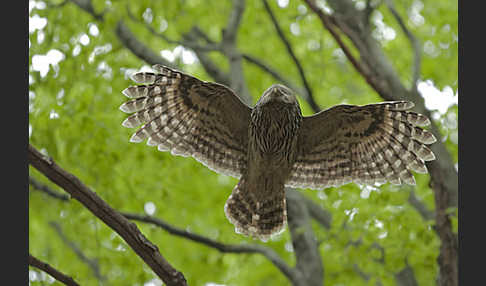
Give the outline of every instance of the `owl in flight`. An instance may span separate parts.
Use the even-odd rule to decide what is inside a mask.
[[[403,101],[386,102],[361,106],[349,105],[338,105],[310,116],[302,116],[298,102],[292,91],[283,85],[275,84],[266,90],[253,108],[243,103],[231,89],[221,84],[203,81],[179,71],[160,65],[153,65],[154,73],[146,72],[135,73],[131,79],[140,84],[126,88],[122,93],[131,99],[120,106],[121,111],[132,114],[121,124],[128,128],[138,128],[131,138],[130,142],[141,142],[147,139],[147,145],[156,147],[161,151],[169,151],[174,155],[191,156],[216,172],[240,178],[224,206],[225,214],[237,232],[266,241],[270,236],[283,230],[287,221],[285,187],[296,187],[318,189],[350,183],[370,184],[389,182],[393,184],[416,184],[412,172],[428,173],[424,161],[435,160],[434,153],[425,145],[434,143],[436,139],[431,133],[419,127],[431,123],[427,117],[409,110],[415,105],[411,102]]]

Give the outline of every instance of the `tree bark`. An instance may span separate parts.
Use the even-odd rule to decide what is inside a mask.
[[[53,277],[57,280],[69,286],[79,286],[79,284],[71,277],[66,275],[45,262],[41,261],[35,257],[30,254],[29,253],[28,263],[32,266],[37,268],[47,273]]]
[[[297,192],[290,189],[286,189],[287,208],[288,216],[288,225],[291,235],[293,248],[296,258],[296,268],[301,274],[301,279],[297,285],[314,286],[322,286],[324,281],[324,270],[322,260],[318,246],[318,244],[311,226],[311,218],[305,202]]]
[[[187,284],[183,274],[171,266],[160,253],[157,246],[150,242],[140,231],[134,223],[129,221],[119,213],[109,206],[108,204],[92,191],[75,176],[61,168],[51,159],[45,156],[29,144],[28,155],[29,164],[36,168],[48,178],[69,193],[72,197],[80,202],[89,210],[120,235],[128,244],[145,262],[167,285],[182,286],[186,286]]]
[[[386,100],[412,100],[415,104],[415,110],[431,118],[431,112],[425,108],[424,100],[417,91],[416,86],[407,89],[402,83],[396,71],[385,55],[378,42],[372,36],[368,21],[369,12],[358,11],[351,0],[331,0],[327,1],[333,10],[333,14],[326,14],[317,6],[314,0],[305,0],[308,5],[319,17],[324,26],[340,43],[342,49],[347,50],[334,29],[338,28],[349,38],[360,53],[360,60],[355,59],[350,53],[345,53],[355,67],[372,87]],[[436,207],[435,211],[436,227],[441,243],[439,259],[440,273],[439,285],[457,285],[457,247],[456,236],[452,231],[450,219],[447,212],[448,207],[458,207],[458,175],[454,167],[452,159],[444,144],[439,140],[430,147],[436,156],[436,160],[426,164],[430,174],[432,188],[435,194]],[[442,137],[436,125],[432,120],[431,131],[437,139]],[[419,77],[414,74],[414,78]]]

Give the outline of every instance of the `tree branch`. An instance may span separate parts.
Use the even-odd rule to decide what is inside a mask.
[[[161,39],[170,44],[172,44],[184,46],[193,50],[197,50],[203,52],[218,51],[222,50],[221,49],[220,45],[213,42],[205,44],[206,45],[201,45],[196,42],[190,41],[180,41],[171,39],[162,33],[157,32],[150,24],[143,21],[135,17],[127,5],[127,13],[130,19],[142,25],[153,35]]]
[[[223,42],[230,42],[235,43],[239,26],[240,26],[241,20],[242,17],[245,10],[246,2],[245,0],[232,0],[233,4],[233,8],[225,29],[223,29]]]
[[[244,12],[245,2],[240,0],[235,0],[233,3],[233,10],[229,19],[228,22],[227,28],[223,30],[223,39],[221,43],[221,52],[227,57],[230,64],[230,85],[242,98],[244,102],[251,103],[251,98],[248,92],[243,74],[241,62],[242,56],[236,47],[236,41],[237,29],[239,26],[243,12]],[[296,285],[303,280],[295,278],[303,271],[304,273],[304,268],[297,271],[279,262],[282,260],[275,260],[279,257],[271,254],[274,252],[269,253],[265,251],[262,253],[270,260]],[[308,240],[300,244],[309,247]],[[187,34],[184,41],[187,41],[191,34]],[[317,243],[315,249],[311,247],[318,254]],[[197,36],[195,33],[191,35]],[[310,236],[313,236],[312,231]]]
[[[315,113],[319,112],[321,109],[315,101],[313,94],[312,89],[309,84],[304,71],[302,65],[296,56],[294,52],[290,43],[283,32],[279,24],[268,3],[267,0],[263,0],[264,6],[275,28],[278,35],[285,46],[287,51],[297,68],[301,79],[304,86],[305,92],[303,95],[306,100],[312,109]]]
[[[195,25],[190,31],[183,36],[183,42],[181,44],[190,48],[194,51],[198,58],[200,63],[208,74],[217,82],[223,84],[227,86],[231,86],[231,80],[228,73],[224,72],[210,59],[205,51],[200,49],[197,49],[199,40],[202,36],[202,31]],[[203,38],[207,43],[207,45],[220,46],[212,42],[207,42],[205,36]]]
[[[30,164],[42,173],[48,178],[62,188],[111,228],[119,234],[143,261],[168,285],[187,285],[186,281],[182,273],[178,271],[170,265],[160,253],[157,246],[150,242],[140,231],[135,224],[129,221],[111,207],[77,178],[77,177],[58,166],[52,159],[45,156],[29,144],[28,151],[28,160]]]
[[[245,245],[224,244],[201,235],[196,234],[180,228],[175,227],[161,219],[151,216],[131,213],[120,211],[119,213],[128,219],[154,225],[163,229],[170,234],[185,238],[202,244],[215,249],[223,253],[249,254],[258,253],[264,256],[271,262],[291,281],[303,281],[300,273],[295,269],[289,266],[274,252],[270,249],[257,244]],[[306,197],[300,192],[296,190],[288,189],[287,191],[292,198],[288,200],[293,203],[292,199],[300,201],[304,203],[308,211],[309,216],[314,219],[322,226],[326,229],[331,229],[332,214],[310,199]],[[396,280],[399,285],[404,286],[408,285],[415,286],[409,281],[416,281],[413,272],[406,268],[399,272],[394,274]],[[366,281],[370,280],[370,275],[363,272],[356,263],[352,268]],[[375,243],[372,245],[382,252],[385,250],[379,245]],[[359,241],[353,244],[356,246],[362,243]],[[300,282],[295,282],[294,285],[299,285]],[[383,259],[378,262],[384,263]],[[291,216],[296,214],[289,214]]]
[[[64,201],[69,201],[70,197],[67,195],[60,193],[41,183],[35,179],[33,177],[29,176],[29,184],[34,188],[45,193],[46,194],[54,198]]]
[[[435,215],[432,211],[428,210],[426,206],[416,197],[415,192],[416,191],[412,190],[411,189],[408,201],[418,212],[422,217],[424,221],[427,221],[435,219]]]
[[[339,33],[336,29],[336,19],[324,13],[316,4],[313,0],[304,0],[308,5],[318,16],[320,20],[323,25],[331,34],[335,40],[350,62],[355,68],[363,77],[370,86],[374,89],[384,98],[386,98],[387,94],[376,80],[370,74],[369,68],[363,63],[357,59],[353,56],[350,50],[344,43]]]
[[[241,53],[241,57],[248,62],[254,64],[262,70],[270,75],[276,80],[280,82],[295,91],[301,95],[305,94],[305,90],[300,87],[298,87],[280,74],[276,70],[272,68],[261,60],[251,55],[245,53]],[[215,44],[215,42],[210,39],[198,26],[194,26],[190,32],[199,38],[201,38],[209,44],[212,45],[216,45],[220,46],[220,44]],[[221,50],[221,48],[218,49]]]
[[[288,215],[288,225],[292,239],[292,243],[296,259],[296,269],[298,270],[302,277],[298,284],[293,285],[319,286],[323,285],[324,279],[324,270],[318,244],[311,226],[310,215],[305,203],[299,194],[291,190],[286,190],[287,207]]]
[[[28,263],[32,266],[41,270],[47,273],[54,278],[59,281],[69,286],[78,286],[80,285],[71,278],[72,277],[66,275],[54,268],[50,265],[47,263],[40,260],[33,256],[29,253]]]
[[[250,105],[252,105],[253,101],[247,86],[243,71],[241,54],[237,48],[237,40],[238,28],[240,27],[241,19],[245,10],[246,0],[233,0],[233,8],[228,20],[226,27],[222,30],[222,39],[221,43],[222,53],[227,57],[230,68],[230,86],[241,98],[245,102]]]
[[[273,69],[267,64],[253,56],[245,53],[239,53],[238,51],[238,56],[250,63],[251,63],[258,67],[263,71],[271,75],[274,79],[290,88],[302,96],[304,100],[308,100],[305,89],[297,86],[287,79],[274,69]],[[227,74],[223,74],[212,62],[203,61],[203,57],[205,54],[205,50],[198,50],[196,46],[190,44],[190,41],[185,40],[183,41],[175,41],[178,43],[189,48],[193,49],[200,59],[203,66],[208,73],[218,82],[230,86],[230,81]],[[183,36],[185,37],[189,36],[193,42],[200,38],[207,42],[211,46],[216,46],[220,47],[221,44],[217,44],[213,41],[203,32],[196,26],[194,26],[189,33]],[[218,48],[221,53],[223,48]],[[247,103],[252,103],[249,99]],[[218,74],[221,76],[213,76]]]
[[[152,216],[135,214],[126,212],[119,212],[128,219],[150,224],[154,225],[163,229],[173,235],[179,236],[215,249],[223,253],[258,253],[266,257],[271,262],[291,281],[297,281],[298,278],[295,270],[290,267],[271,249],[257,244],[242,244],[238,245],[230,244],[225,244],[203,236],[173,226],[162,220]]]
[[[119,20],[117,24],[115,29],[115,33],[118,38],[123,45],[133,53],[137,57],[151,65],[157,64],[161,64],[169,67],[177,69],[178,67],[170,62],[166,60],[162,57],[156,54],[149,48],[135,37],[135,36],[122,20]],[[104,12],[100,14],[95,12],[93,8],[91,0],[68,0],[74,3],[83,10],[88,13],[92,15],[96,20],[100,21],[104,21]]]
[[[295,195],[296,196],[300,196],[300,200],[304,202],[309,212],[309,215],[314,219],[322,226],[326,229],[331,229],[332,214],[313,201],[311,199],[307,198],[299,192],[297,191],[292,191]]]
[[[71,248],[78,258],[84,263],[86,263],[93,272],[95,276],[99,281],[103,281],[107,278],[102,275],[100,270],[99,265],[96,259],[92,259],[88,258],[74,242],[67,238],[67,237],[62,230],[61,226],[56,222],[52,221],[48,223],[56,232],[64,243],[70,248]]]
[[[406,26],[403,20],[395,9],[394,5],[392,0],[385,0],[386,4],[388,8],[397,21],[400,27],[410,42],[414,53],[414,63],[412,66],[412,83],[411,88],[413,92],[417,92],[417,84],[420,77],[421,63],[421,46],[419,41],[411,32]]]
[[[135,36],[121,19],[117,24],[115,32],[122,44],[127,48],[135,55],[139,58],[151,65],[157,64],[161,64],[173,68],[177,68],[174,64],[166,60],[160,56],[156,54],[149,48],[144,44],[138,40]]]
[[[72,2],[80,8],[82,9],[93,16],[95,19],[100,21],[103,20],[105,11],[98,13],[95,11],[91,0],[69,0]]]
[[[322,285],[323,277],[323,269],[318,248],[313,234],[305,207],[298,199],[293,197],[287,192],[287,199],[294,202],[287,203],[289,228],[293,233],[292,240],[297,260],[295,275],[289,278],[294,285]],[[231,69],[232,87],[238,90],[238,86],[243,86],[246,90],[246,85],[242,70],[241,61],[242,55],[238,51],[236,47],[236,32],[233,37],[227,36],[228,28],[223,33],[222,50],[229,60]],[[239,23],[239,20],[234,21],[234,18],[239,18],[243,11],[244,1],[234,0],[234,9],[231,15],[228,26],[235,27],[234,22]],[[294,207],[288,207],[294,204],[299,204],[300,208]],[[301,233],[303,229],[305,233]]]
[[[368,83],[386,100],[412,100],[415,104],[415,110],[431,118],[431,112],[425,108],[424,101],[414,86],[409,91],[405,88],[400,79],[380,47],[378,42],[373,38],[362,17],[357,17],[361,14],[350,0],[329,0],[329,4],[334,10],[333,14],[334,24],[346,34],[360,52],[360,56],[367,69],[364,70],[355,65],[356,69],[363,75]],[[436,160],[426,163],[431,179],[430,185],[434,191],[436,204],[435,216],[437,232],[441,241],[439,260],[440,272],[440,285],[457,285],[457,238],[452,232],[450,219],[446,209],[450,207],[457,207],[458,189],[458,177],[450,155],[442,142],[438,141],[430,147],[436,156]],[[326,28],[335,36],[334,31],[329,28],[327,15],[317,7],[313,0],[305,0],[311,9],[315,11]],[[430,130],[436,138],[442,138],[438,128],[433,121]],[[416,64],[414,70],[414,80],[417,80],[420,67]],[[417,54],[414,61],[418,60]]]
[[[351,0],[330,0],[329,4],[334,10],[333,16],[336,24],[349,38],[360,52],[360,56],[368,67],[367,72],[363,73],[369,83],[377,83],[371,86],[386,100],[411,100],[416,104],[415,110],[430,118],[431,112],[425,108],[424,101],[414,85],[410,91],[405,88],[400,79],[380,47],[378,42],[372,37],[370,32],[362,22],[363,17],[355,17],[359,14]],[[437,232],[441,241],[439,260],[440,272],[440,285],[457,285],[457,238],[452,232],[450,219],[446,209],[450,207],[457,207],[458,189],[458,177],[450,155],[442,142],[438,141],[430,147],[436,156],[436,160],[426,163],[431,179],[430,185],[434,191],[436,204],[435,216]],[[309,6],[313,7],[323,23],[326,15],[315,6],[313,0],[306,0]],[[442,138],[439,130],[433,121],[430,128],[435,137]],[[419,66],[415,65],[414,80],[418,78]],[[417,54],[414,61],[418,60]]]
[[[296,270],[287,265],[272,249],[257,244],[247,245],[243,245],[225,244],[197,234],[175,227],[160,219],[150,216],[124,212],[119,212],[121,215],[130,220],[138,221],[154,225],[163,229],[173,235],[179,236],[215,249],[223,253],[246,253],[250,254],[257,253],[262,255],[268,259],[272,263],[291,281],[298,281],[298,276]],[[55,222],[48,223],[56,230],[61,238],[76,254],[82,261],[86,262],[95,273],[99,273],[99,269],[95,261],[86,257],[77,246],[68,239],[63,233],[59,225]],[[61,196],[53,196],[53,198],[64,200]],[[98,278],[103,276],[96,275]]]
[[[454,286],[459,285],[458,276],[458,243],[457,236],[452,231],[452,225],[448,211],[449,197],[450,193],[443,191],[439,192],[436,192],[435,196],[436,216],[436,223],[435,228],[441,241],[439,257],[437,259],[439,266],[440,272],[439,274],[438,285],[445,286]],[[435,188],[443,189],[443,186],[432,186]],[[432,182],[434,184],[438,183]]]
[[[292,195],[300,198],[300,199],[306,206],[309,212],[309,215],[314,219],[322,226],[326,229],[331,229],[332,214],[326,210],[310,199],[307,198],[298,191],[291,191]],[[407,263],[407,266],[399,272],[393,274],[398,285],[403,286],[416,286],[417,284],[415,276],[413,271]],[[370,275],[362,271],[359,266],[355,263],[352,267],[363,279],[367,281],[370,279]],[[380,245],[375,242],[370,247],[378,249],[382,253],[382,257],[384,257],[384,248]],[[350,243],[355,247],[360,245],[362,242],[360,238],[358,241]],[[385,263],[383,259],[376,260],[381,263]]]
[[[206,55],[207,52],[218,51],[223,53],[222,44],[212,41],[198,26],[194,26],[191,30],[182,36],[183,40],[175,40],[168,37],[162,33],[157,32],[152,26],[137,19],[129,9],[127,9],[130,19],[140,24],[144,25],[149,32],[170,44],[180,45],[192,50],[195,52],[201,64],[207,73],[217,82],[231,87],[231,81],[228,75],[216,66],[213,61],[209,59]],[[315,102],[313,98],[308,96],[308,91],[302,88],[297,86],[284,77],[275,70],[270,67],[261,60],[248,54],[238,52],[238,57],[242,57],[246,61],[255,65],[265,72],[269,74],[275,79],[296,92],[304,98],[316,113],[320,109]],[[241,13],[242,6],[239,6],[237,10]],[[206,44],[200,44],[199,39],[203,40]],[[247,103],[251,103],[250,97]]]
[[[196,55],[199,61],[209,76],[210,76],[217,82],[229,86],[231,84],[229,76],[216,66],[212,60],[206,55],[207,52],[212,51],[221,51],[220,45],[213,42],[209,42],[207,37],[204,37],[206,44],[202,45],[197,42],[202,33],[198,27],[194,26],[189,32],[182,36],[183,40],[180,41],[171,39],[162,33],[158,33],[152,26],[136,18],[127,6],[127,12],[131,20],[143,25],[152,34],[170,44],[180,45],[192,50]],[[125,36],[136,40],[135,36],[133,34]]]
[[[411,266],[407,262],[405,267],[400,271],[394,275],[397,282],[397,286],[418,286],[418,283],[415,277],[414,271],[413,270]]]
[[[258,67],[263,71],[267,73],[273,77],[274,79],[288,87],[299,94],[302,95],[305,95],[305,90],[299,87],[298,87],[287,79],[283,77],[280,73],[266,64],[261,60],[253,56],[248,54],[242,53],[242,57],[248,62]],[[303,99],[306,100],[306,97],[304,96]]]

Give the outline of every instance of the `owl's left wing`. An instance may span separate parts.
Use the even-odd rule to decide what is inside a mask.
[[[437,140],[431,133],[418,127],[430,124],[429,118],[409,110],[415,105],[411,102],[399,101],[360,106],[346,105],[339,105],[304,118],[298,140],[298,154],[289,179],[286,186],[320,189],[331,186],[339,186],[350,182],[370,184],[390,182],[394,184],[405,183],[415,185],[415,180],[411,170],[420,173],[428,173],[424,161],[434,160],[435,156],[425,144],[431,144]]]
[[[228,175],[239,177],[246,166],[246,156],[248,140],[248,126],[250,118],[251,108],[245,104],[236,96],[232,90],[220,84],[202,81],[194,77],[161,65],[153,65],[156,73],[144,72],[133,74],[132,79],[138,83],[144,84],[129,87],[122,92],[131,99],[120,106],[121,110],[127,113],[134,113],[121,124],[128,128],[140,127],[129,140],[133,142],[141,142],[148,138],[147,145],[152,146],[158,146],[159,151],[171,151],[173,155],[191,156],[213,170]]]

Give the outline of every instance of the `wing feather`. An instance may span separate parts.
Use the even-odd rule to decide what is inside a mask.
[[[122,125],[128,128],[139,128],[130,138],[130,142],[141,142],[147,139],[147,145],[156,147],[161,151],[170,151],[173,155],[186,156],[191,156],[213,170],[228,175],[239,177],[246,166],[246,156],[248,140],[247,130],[250,118],[251,108],[242,102],[231,89],[219,84],[201,81],[191,76],[167,67],[156,64],[153,68],[155,72],[142,72],[134,74],[131,78],[140,85],[127,87],[122,93],[130,99],[120,106],[121,111],[132,114],[124,120]]]
[[[414,104],[406,101],[394,101],[362,106],[344,105],[339,105],[323,111],[315,115],[304,118],[299,136],[299,150],[287,186],[319,189],[331,186],[337,186],[351,182],[367,184],[390,182],[394,184],[404,183],[414,185],[415,181],[412,171],[420,173],[426,173],[427,169],[424,162],[436,159],[434,154],[425,144],[433,144],[436,140],[432,133],[419,127],[429,125],[430,121],[426,116],[410,111]]]

